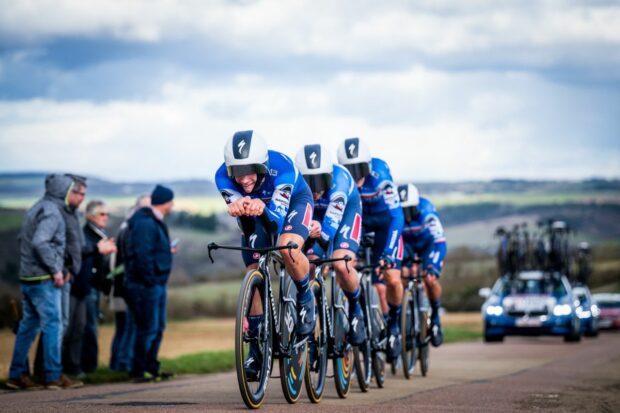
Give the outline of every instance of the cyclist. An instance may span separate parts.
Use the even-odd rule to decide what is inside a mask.
[[[388,359],[396,360],[401,351],[400,328],[400,315],[403,290],[400,267],[403,254],[403,243],[401,235],[404,220],[399,198],[387,163],[380,159],[371,157],[370,152],[365,142],[356,137],[343,140],[338,149],[338,161],[347,168],[356,181],[361,196],[363,209],[363,232],[375,232],[375,242],[372,252],[371,262],[384,270],[377,269],[373,275],[373,283],[377,288],[383,312],[388,325]]]
[[[356,184],[348,170],[340,165],[333,164],[331,157],[322,145],[314,144],[304,146],[297,154],[295,162],[312,191],[315,204],[307,252],[309,259],[323,258],[327,255],[336,258],[351,257],[352,261],[348,265],[342,261],[335,262],[334,267],[338,282],[347,297],[349,305],[349,342],[353,345],[360,345],[365,340],[365,332],[362,309],[359,303],[360,292],[359,277],[355,269],[355,259],[361,237],[362,210],[360,197]]]
[[[422,259],[421,268],[423,280],[429,299],[432,311],[431,318],[431,344],[437,348],[443,341],[443,334],[441,326],[439,311],[441,304],[442,289],[439,280],[443,266],[443,262],[447,249],[443,228],[436,210],[432,203],[425,197],[420,197],[417,187],[411,183],[397,187],[405,219],[405,225],[403,231],[403,237],[408,254],[412,256],[417,255]],[[412,269],[402,270],[407,272]]]
[[[312,218],[313,205],[312,192],[290,158],[282,153],[268,149],[264,140],[252,131],[237,131],[226,143],[224,151],[225,161],[216,172],[215,179],[217,187],[228,206],[228,214],[238,219],[243,235],[241,240],[242,246],[255,248],[266,247],[270,244],[269,234],[262,222],[261,215],[266,218],[271,232],[278,234],[277,246],[285,246],[290,242],[296,243],[299,248],[281,251],[286,270],[293,280],[297,288],[297,309],[298,315],[294,332],[300,337],[308,336],[315,328],[315,308],[314,299],[309,287],[309,263],[301,248],[308,237]],[[247,378],[257,379],[262,363],[262,358],[256,340],[252,340],[245,366]],[[258,335],[263,316],[260,300],[256,299],[253,303],[248,320],[248,336],[252,338]],[[247,269],[257,269],[259,254],[243,251],[242,256]]]

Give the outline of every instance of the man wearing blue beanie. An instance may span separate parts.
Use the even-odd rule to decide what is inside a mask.
[[[169,378],[172,374],[159,371],[160,364],[157,357],[162,338],[166,320],[166,287],[172,265],[172,249],[167,225],[162,219],[172,211],[174,195],[173,190],[158,184],[151,194],[151,206],[139,209],[128,222],[124,251],[125,257],[125,284],[127,303],[134,314],[137,330],[134,352],[134,358],[131,375],[136,382],[156,381]]]

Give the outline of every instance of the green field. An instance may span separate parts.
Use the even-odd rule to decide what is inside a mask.
[[[221,197],[217,196],[206,197],[197,196],[195,197],[176,197],[175,204],[177,209],[200,215],[210,215],[214,213],[222,212],[226,210],[226,206]],[[109,206],[112,210],[124,216],[124,212],[134,204],[136,197],[132,196],[112,197],[100,197],[95,194],[88,194],[85,202],[95,199],[103,199]],[[26,209],[33,205],[37,198],[29,197],[22,198],[16,197],[0,198],[0,207],[15,209]]]
[[[574,192],[502,192],[473,194],[469,193],[439,193],[430,195],[435,205],[439,207],[458,205],[468,205],[480,203],[496,203],[520,206],[535,205],[547,205],[551,204],[604,202],[615,203],[620,203],[620,191],[576,191]],[[187,197],[179,196],[175,201],[178,209],[198,214],[207,215],[226,210],[225,205],[220,196],[191,196]],[[129,208],[135,200],[135,196],[128,196],[100,197],[95,194],[89,194],[87,199],[103,198],[113,209],[122,210]],[[29,197],[7,197],[0,200],[0,207],[11,208],[27,208],[35,202],[37,198]]]

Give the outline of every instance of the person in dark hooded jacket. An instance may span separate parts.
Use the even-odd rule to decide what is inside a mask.
[[[81,386],[81,382],[71,380],[62,374],[61,353],[60,345],[61,339],[61,289],[65,282],[63,272],[64,256],[66,244],[66,226],[61,211],[65,206],[70,193],[73,189],[73,182],[71,178],[61,175],[51,174],[46,177],[45,184],[46,191],[44,197],[35,204],[26,214],[20,233],[20,286],[23,296],[22,308],[23,316],[18,329],[7,383],[7,387],[13,389],[31,389],[39,387],[28,376],[28,352],[35,337],[40,330],[43,334],[44,340],[44,381],[47,388],[57,389]]]
[[[159,372],[160,363],[157,358],[165,327],[166,317],[166,285],[171,271],[173,249],[171,245],[168,229],[163,219],[173,208],[173,191],[158,184],[151,195],[151,207],[144,207],[135,212],[128,222],[127,234],[124,238],[125,276],[125,290],[128,304],[134,315],[137,329],[135,343],[133,364],[131,375],[137,383],[169,377],[169,373]]]

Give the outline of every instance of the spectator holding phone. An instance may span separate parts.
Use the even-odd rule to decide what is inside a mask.
[[[83,228],[83,233],[85,242],[82,250],[81,269],[74,279],[71,290],[70,321],[63,343],[63,362],[66,373],[80,376],[85,372],[93,371],[97,364],[98,349],[97,344],[97,328],[98,300],[99,290],[109,270],[109,255],[117,251],[114,239],[108,237],[105,231],[109,218],[109,213],[104,201],[94,200],[88,203],[86,209],[86,223]],[[84,354],[89,356],[87,366],[83,362]]]

